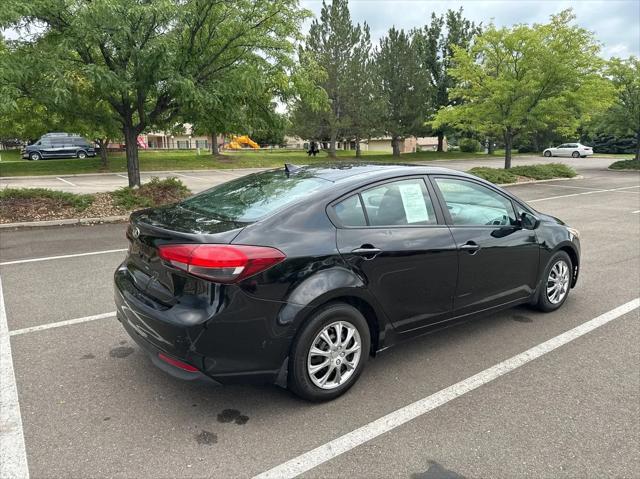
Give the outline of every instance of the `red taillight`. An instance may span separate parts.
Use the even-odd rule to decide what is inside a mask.
[[[192,274],[212,281],[226,283],[236,282],[263,271],[285,259],[285,255],[277,249],[268,247],[241,245],[204,244],[183,244],[177,245],[169,244],[160,246],[158,250],[159,256],[176,267]]]
[[[195,367],[191,365],[170,357],[163,354],[162,352],[158,354],[159,359],[171,365],[183,370],[190,372],[198,372],[199,370]]]

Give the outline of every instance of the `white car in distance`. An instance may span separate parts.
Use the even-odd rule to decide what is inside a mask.
[[[584,158],[588,156],[593,155],[593,148],[577,143],[566,143],[560,145],[556,147],[545,149],[542,155],[546,157],[559,156],[578,158],[579,157]]]

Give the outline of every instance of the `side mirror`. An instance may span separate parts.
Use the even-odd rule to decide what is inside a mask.
[[[531,214],[526,212],[522,212],[521,215],[521,220],[520,218],[522,228],[530,230],[534,230],[538,228],[540,224],[540,219],[535,216]]]

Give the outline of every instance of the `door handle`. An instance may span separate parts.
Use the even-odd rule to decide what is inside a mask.
[[[378,248],[376,248],[371,245],[362,245],[362,246],[351,251],[351,253],[362,256],[365,260],[369,260],[373,259],[383,251]]]
[[[460,246],[460,250],[465,251],[472,255],[476,253],[480,248],[480,246],[474,242],[473,241],[469,241],[463,245]]]

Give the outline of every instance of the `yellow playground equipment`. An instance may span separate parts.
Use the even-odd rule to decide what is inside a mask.
[[[255,149],[259,149],[259,145],[255,142],[247,135],[243,135],[241,136],[233,136],[230,141],[227,145],[228,148],[233,149],[241,149],[244,144],[250,147]]]

